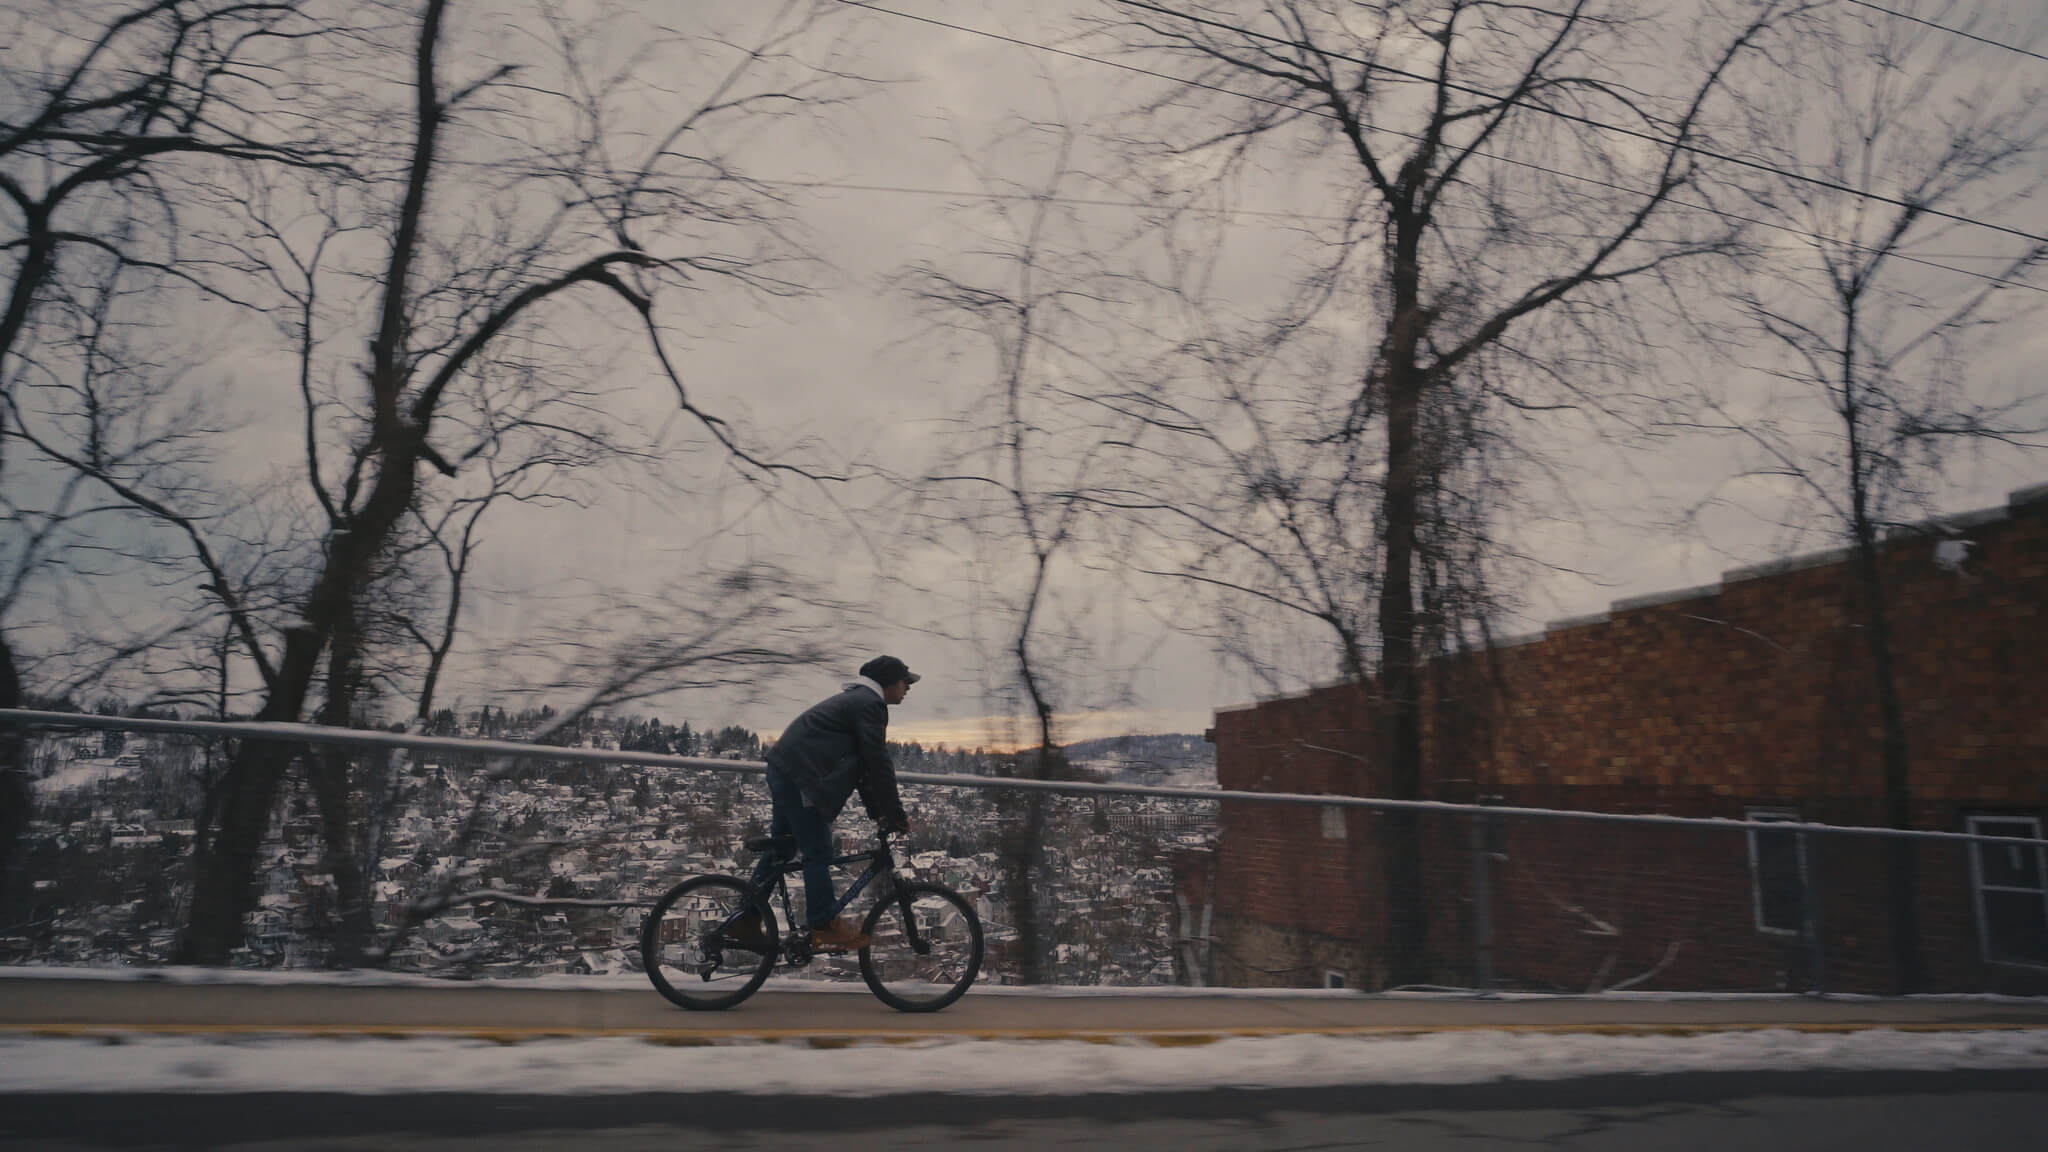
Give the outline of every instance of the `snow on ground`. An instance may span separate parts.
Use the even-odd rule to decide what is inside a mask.
[[[67,766],[33,782],[33,789],[40,794],[51,795],[127,776],[133,772],[136,766],[118,764],[114,758],[75,760]]]
[[[38,979],[203,984],[357,987],[429,987],[452,990],[475,988],[562,991],[620,991],[653,994],[644,973],[624,972],[595,975],[552,975],[471,980],[368,969],[334,970],[251,970],[186,966],[57,966],[0,966],[0,981]],[[1277,998],[1354,998],[1362,994],[1354,990],[1263,988],[1249,989],[1166,986],[1009,986],[977,984],[970,994],[977,996],[1094,997],[1107,996]],[[772,977],[762,987],[768,991],[869,993],[865,984],[856,976],[836,980]]]
[[[0,965],[0,981],[46,979],[201,984],[360,987],[431,987],[439,989],[652,992],[644,973],[630,972],[588,975],[563,974],[468,980],[414,973],[361,969],[332,970],[316,969],[251,970],[189,966],[114,966]],[[1055,998],[1118,997],[1289,999],[1333,999],[1470,1000],[1476,995],[1461,990],[1365,992],[1357,989],[1192,987],[1184,986],[1007,986],[976,983],[969,995]],[[1593,1000],[1614,1002],[1759,1001],[1805,1001],[1811,997],[1798,993],[1624,991],[1587,994],[1507,992],[1491,994],[1489,998],[1503,1001]],[[762,987],[769,991],[869,993],[856,976],[836,981],[773,976]],[[1910,1001],[2041,1004],[2044,998],[1984,993],[1955,993],[1905,997]],[[1901,998],[1830,993],[1827,1002],[1882,1002]]]
[[[1627,1036],[1466,1031],[1398,1038],[1312,1035],[1219,1039],[1207,1044],[939,1039],[822,1048],[761,1042],[676,1047],[636,1038],[546,1039],[513,1044],[454,1038],[373,1039],[151,1036],[0,1039],[0,1092],[239,1092],[591,1094],[693,1092],[850,1096],[938,1091],[988,1095],[1049,1095],[1378,1084],[1455,1084],[1515,1079],[1552,1080],[1598,1075],[1751,1071],[2048,1069],[2048,1030],[1918,1033],[1883,1030],[1823,1034],[1770,1030],[1685,1036]]]

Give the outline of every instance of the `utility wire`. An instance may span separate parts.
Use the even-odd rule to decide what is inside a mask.
[[[1080,196],[1067,194],[965,189],[838,181],[748,177],[752,183],[776,187],[914,195],[948,199],[1054,203],[1073,206],[1119,208],[1163,212],[1187,212],[1202,215],[1343,223],[1355,219],[1338,214],[1275,209],[1163,204],[1157,201]],[[2009,259],[1997,253],[1943,252],[1904,253],[1905,255],[1939,259]],[[1569,239],[1605,239],[1608,234],[1547,232],[1543,235]],[[1439,223],[1433,226],[1449,230],[1485,230],[1484,225],[1448,225]],[[1966,275],[1978,275],[1961,269],[1951,269]],[[1817,234],[1801,233],[1821,240]],[[1558,173],[1574,179],[1580,179],[1567,173]],[[1716,210],[1696,208],[1706,213]],[[1748,218],[1734,217],[1747,223]]]
[[[1816,186],[1945,219],[2008,234],[2039,243],[2048,243],[2048,236],[1952,213],[1832,180],[1779,168],[1767,163],[1674,140],[1650,132],[1601,121],[1582,114],[1534,105],[1523,105],[1531,111],[1581,125]],[[1223,30],[1289,48],[1307,50],[1307,45],[1257,30],[1178,11],[1142,0],[1109,0],[1113,3]],[[1316,48],[1317,55],[1358,65],[1372,72],[1436,84],[1455,91],[1495,101],[1504,100],[1503,95],[1480,88]]]
[[[838,0],[846,5],[1146,76],[1330,120],[1339,119],[1333,112],[1194,80],[1119,61],[1094,56],[897,9],[886,8],[866,0]],[[1672,197],[1666,200],[1673,206],[1706,213],[1734,222],[1750,224],[1867,253],[1879,253],[1879,249],[1768,220],[1738,214]],[[1558,170],[1530,161],[1484,152],[1472,153],[1481,158],[1634,195],[1650,195],[1640,190],[1593,177]],[[2048,288],[1941,264],[1895,252],[1890,255],[1908,262],[1958,274],[1983,279],[1999,285],[2048,292]],[[1360,122],[1362,127],[1402,139],[1421,141],[1417,134]]]
[[[1865,0],[1843,0],[1843,2],[1866,8],[1980,43],[1999,48],[2039,60],[2048,61],[2048,55],[2001,41],[1977,35],[1960,28],[1942,24]]]
[[[754,183],[778,187],[925,196],[951,199],[1054,203],[1084,207],[1125,208],[1144,211],[1187,211],[1205,215],[1251,217],[1290,221],[1349,222],[1349,218],[1339,215],[1249,208],[1179,207],[1137,200],[1038,193],[935,188],[899,185],[831,181],[753,178]],[[2047,287],[1938,263],[1934,259],[2008,259],[2002,256],[1967,253],[1938,253],[1916,254],[1896,250],[1886,253],[1889,257],[2004,286],[2047,292]],[[1806,239],[1838,244],[1860,251],[1878,253],[1880,249],[1841,241],[1762,219],[1749,217],[1673,199],[1673,206],[1712,214],[1729,220],[1787,232]],[[1605,240],[1606,234],[1551,232],[1548,237],[1562,239]],[[1484,225],[1434,225],[1444,230],[1484,230]],[[1573,179],[1585,179],[1566,173],[1553,173]],[[1778,250],[1797,250],[1789,245],[1778,245]]]

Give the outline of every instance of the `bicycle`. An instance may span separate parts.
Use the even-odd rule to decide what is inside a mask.
[[[813,961],[808,929],[795,924],[787,877],[801,871],[801,861],[784,858],[779,865],[769,894],[739,876],[700,875],[675,885],[654,903],[641,927],[640,948],[645,970],[656,990],[673,1003],[688,1010],[722,1010],[738,1005],[760,988],[781,958],[793,970]],[[833,858],[833,867],[868,863],[835,904],[831,916],[839,916],[872,881],[881,880],[880,895],[861,926],[871,942],[858,951],[860,973],[875,997],[903,1012],[937,1012],[958,1000],[977,977],[984,955],[983,930],[972,905],[954,890],[933,882],[898,879],[886,832],[881,834],[875,848]],[[744,848],[757,854],[777,851],[772,836],[746,840]],[[778,935],[771,895],[779,895],[786,933]]]

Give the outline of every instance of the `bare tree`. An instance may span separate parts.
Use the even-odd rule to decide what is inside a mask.
[[[858,80],[830,67],[820,23],[831,7],[796,1],[746,15],[751,38],[738,41],[653,27],[625,43],[625,62],[605,57],[622,42],[542,4],[546,36],[534,56],[445,81],[441,62],[456,26],[448,0],[399,6],[403,20],[359,33],[313,68],[331,69],[341,93],[294,113],[361,125],[363,179],[342,184],[273,182],[215,198],[216,218],[249,220],[237,270],[270,289],[293,359],[305,434],[291,492],[266,492],[294,558],[279,567],[286,594],[258,604],[238,599],[218,537],[250,528],[225,526],[202,492],[161,493],[150,475],[121,476],[54,433],[31,440],[43,460],[88,476],[135,511],[184,535],[204,584],[236,631],[240,666],[258,680],[256,718],[348,724],[391,652],[416,643],[372,594],[417,577],[410,565],[455,510],[524,468],[586,452],[611,458],[602,403],[627,408],[574,370],[569,349],[545,366],[556,373],[501,373],[512,337],[552,346],[578,288],[596,288],[644,338],[641,370],[673,386],[672,403],[743,476],[766,488],[784,476],[820,477],[752,446],[748,434],[701,406],[668,347],[655,296],[663,286],[705,290],[725,282],[752,294],[795,294],[803,255],[783,222],[783,205],[738,172],[733,151],[781,117],[809,114],[856,91]],[[222,780],[220,805],[198,845],[191,916],[179,954],[188,961],[221,963],[239,940],[254,858],[294,749],[251,741],[240,745]],[[345,963],[367,943],[358,820],[347,762],[315,756],[308,762],[345,920],[337,957]],[[651,86],[678,53],[693,54],[706,79],[689,100]],[[667,123],[650,134],[641,116],[657,94]],[[390,58],[405,59],[404,80],[385,80],[380,71]],[[404,139],[384,141],[380,125],[404,125]]]
[[[1327,634],[1341,677],[1365,684],[1373,666],[1372,614],[1381,575],[1378,518],[1383,458],[1367,440],[1355,437],[1327,452],[1331,426],[1352,417],[1357,372],[1319,314],[1335,297],[1328,278],[1311,277],[1310,297],[1287,302],[1281,320],[1250,324],[1234,321],[1228,306],[1208,295],[1217,253],[1184,250],[1170,234],[1161,286],[1172,316],[1166,328],[1179,336],[1168,353],[1128,374],[1129,387],[1098,397],[1103,405],[1155,434],[1123,448],[1122,487],[1097,493],[1099,502],[1139,526],[1125,555],[1140,574],[1183,583],[1201,602],[1189,615],[1215,621],[1206,638],[1276,689],[1285,679],[1266,650],[1291,647],[1264,634],[1257,623],[1278,614],[1283,632],[1291,616]]]
[[[8,117],[0,122],[0,200],[4,200],[10,233],[0,245],[12,260],[4,314],[0,312],[0,355],[12,354],[66,247],[82,247],[127,265],[179,273],[175,203],[164,179],[169,158],[203,156],[338,168],[332,155],[290,136],[261,134],[274,126],[250,111],[271,86],[260,51],[268,42],[312,35],[308,0],[140,0],[59,4],[52,2],[21,5],[9,16],[16,63],[6,72]]]
[[[196,275],[180,245],[171,189],[179,164],[198,158],[329,166],[334,160],[287,133],[270,133],[247,112],[269,86],[261,61],[273,42],[306,34],[306,0],[87,0],[63,4],[49,0],[11,5],[0,33],[11,45],[0,89],[0,258],[7,261],[4,310],[0,310],[0,429],[0,479],[8,476],[12,389],[24,370],[19,358],[39,309],[50,304],[50,285],[73,252],[88,262],[187,277]],[[72,509],[15,508],[28,535],[11,557],[16,575],[29,576],[55,556]],[[12,735],[0,737],[0,873],[4,871],[20,823],[26,819],[26,790]],[[0,615],[0,707],[19,707],[25,687],[6,615]],[[23,584],[13,580],[5,609],[16,606]]]
[[[965,532],[978,563],[972,578],[980,606],[993,605],[1003,625],[996,662],[1007,689],[997,699],[1028,708],[1034,744],[1014,760],[1027,779],[1057,779],[1068,775],[1059,740],[1061,703],[1077,685],[1087,652],[1059,601],[1061,576],[1099,548],[1087,536],[1095,502],[1090,496],[1109,426],[1071,400],[1076,376],[1106,377],[1104,367],[1087,351],[1110,325],[1101,269],[1083,253],[1071,220],[1057,202],[1062,183],[1077,179],[1073,161],[1081,130],[1062,115],[1055,124],[1026,123],[991,146],[1004,156],[1047,154],[1048,175],[1028,190],[989,174],[983,180],[1002,194],[988,203],[991,234],[973,250],[979,259],[917,263],[898,277],[942,332],[965,336],[990,358],[990,383],[950,437],[957,446],[921,483],[935,501],[931,521],[942,538]],[[1045,983],[1053,933],[1042,917],[1048,797],[1036,790],[1003,794],[1002,867],[1019,974],[1024,983]]]
[[[57,703],[92,685],[105,692],[129,672],[178,676],[180,656],[214,628],[202,596],[158,583],[160,571],[179,570],[176,545],[161,534],[133,530],[133,507],[83,469],[52,468],[39,448],[53,439],[75,437],[81,458],[108,475],[151,474],[163,490],[190,485],[207,455],[202,442],[218,428],[217,414],[180,395],[189,363],[141,350],[158,342],[157,324],[128,314],[132,300],[153,296],[156,287],[115,261],[81,261],[62,281],[51,281],[38,305],[34,337],[17,344],[1,406],[15,458],[12,478],[0,500],[11,530],[0,541],[6,576],[0,591],[0,622],[33,640],[13,653],[8,664],[19,672],[18,690]],[[240,596],[251,595],[247,564],[222,563]],[[142,707],[178,701],[176,693],[148,698]]]
[[[524,639],[510,659],[537,662],[551,669],[547,681],[526,687],[539,697],[571,697],[576,701],[531,737],[544,744],[591,716],[657,697],[687,691],[739,690],[744,700],[756,693],[764,670],[824,665],[844,656],[825,639],[849,611],[773,565],[755,564],[672,583],[657,598],[602,600],[577,622]],[[589,906],[593,903],[475,887],[480,874],[513,860],[542,859],[567,845],[551,841],[513,845],[497,859],[475,857],[477,838],[487,831],[504,782],[525,778],[537,760],[496,756],[469,779],[467,806],[446,847],[450,854],[470,859],[464,867],[444,874],[402,909],[397,925],[364,950],[361,959],[377,966],[388,962],[425,920],[450,908],[481,899],[507,900],[535,906]]]
[[[1711,140],[1731,79],[1786,7],[1770,2],[1688,32],[1635,19],[1622,5],[1579,0],[1535,4],[1456,0],[1372,7],[1285,0],[1259,5],[1164,6],[1137,0],[1111,0],[1119,18],[1109,31],[1151,64],[1177,66],[1188,81],[1144,108],[1154,128],[1156,167],[1184,190],[1191,170],[1227,184],[1264,163],[1284,165],[1295,183],[1327,188],[1345,223],[1314,275],[1328,279],[1366,356],[1342,419],[1301,450],[1346,453],[1375,432],[1382,437],[1375,525],[1381,575],[1374,606],[1381,762],[1393,798],[1423,794],[1418,593],[1425,491],[1431,468],[1430,413],[1463,408],[1443,398],[1462,388],[1483,389],[1489,403],[1521,409],[1600,404],[1631,281],[1731,248],[1731,230],[1711,217],[1674,213],[1673,201],[1719,159]],[[1386,980],[1396,984],[1427,979],[1419,839],[1413,818],[1385,818]],[[1696,46],[1674,54],[1674,39]]]
[[[2018,453],[2043,447],[2048,418],[2039,387],[2000,381],[1995,359],[2008,338],[2033,331],[2042,310],[2048,243],[1979,228],[2042,191],[2040,161],[2048,147],[2047,90],[1970,40],[1886,14],[1840,8],[1814,16],[1782,98],[1758,100],[1754,154],[1820,180],[1750,180],[1745,189],[1759,207],[1786,222],[1802,244],[1766,254],[1734,299],[1741,324],[1715,336],[1743,369],[1742,387],[1699,390],[1712,429],[1748,444],[1755,474],[1790,482],[1796,513],[1813,514],[1852,550],[1850,600],[1865,646],[1880,736],[1878,772],[1885,823],[1901,829],[1915,826],[1911,752],[1896,659],[1892,600],[1879,550],[1888,532],[1927,514],[1951,460],[1962,451]],[[1927,978],[1918,925],[1913,846],[1897,840],[1885,855],[1894,965],[1901,993],[1925,991]],[[1925,260],[1916,251],[1973,247],[1989,260],[1968,272]],[[1893,193],[1889,203],[1846,193],[1876,183]],[[1958,15],[1945,9],[1930,12],[1939,24]]]

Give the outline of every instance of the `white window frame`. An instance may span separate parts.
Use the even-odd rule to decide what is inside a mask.
[[[1973,842],[1969,846],[1972,903],[1976,914],[1981,956],[1985,963],[2034,969],[2048,968],[2048,962],[1995,956],[1990,948],[1988,919],[1983,899],[1984,891],[2023,892],[2033,891],[2041,895],[2044,905],[2044,916],[2048,916],[2048,842],[2033,850],[2040,887],[2033,889],[2014,888],[2000,885],[1987,885],[1983,882],[1981,852],[1985,845]],[[2032,838],[2042,840],[2042,825],[2039,817],[2021,814],[2003,814],[1987,812],[1966,815],[1966,830],[1972,834],[1993,835],[1997,833],[1980,832],[1980,823],[2025,824],[2030,828]]]
[[[1806,910],[1804,904],[1809,887],[1808,861],[1805,838],[1793,834],[1801,891],[1802,924],[1792,929],[1765,924],[1757,838],[1759,830],[1752,828],[1746,831],[1753,918],[1756,931],[1764,934],[1794,939],[1803,935]],[[1760,823],[1800,822],[1801,818],[1797,809],[1785,807],[1756,807],[1745,810],[1745,821]]]
[[[1348,980],[1347,973],[1337,969],[1325,969],[1323,975],[1323,988],[1328,989],[1343,989],[1348,987]]]
[[[1346,840],[1348,836],[1345,807],[1337,805],[1323,805],[1320,810],[1321,832],[1322,838],[1326,840]]]

